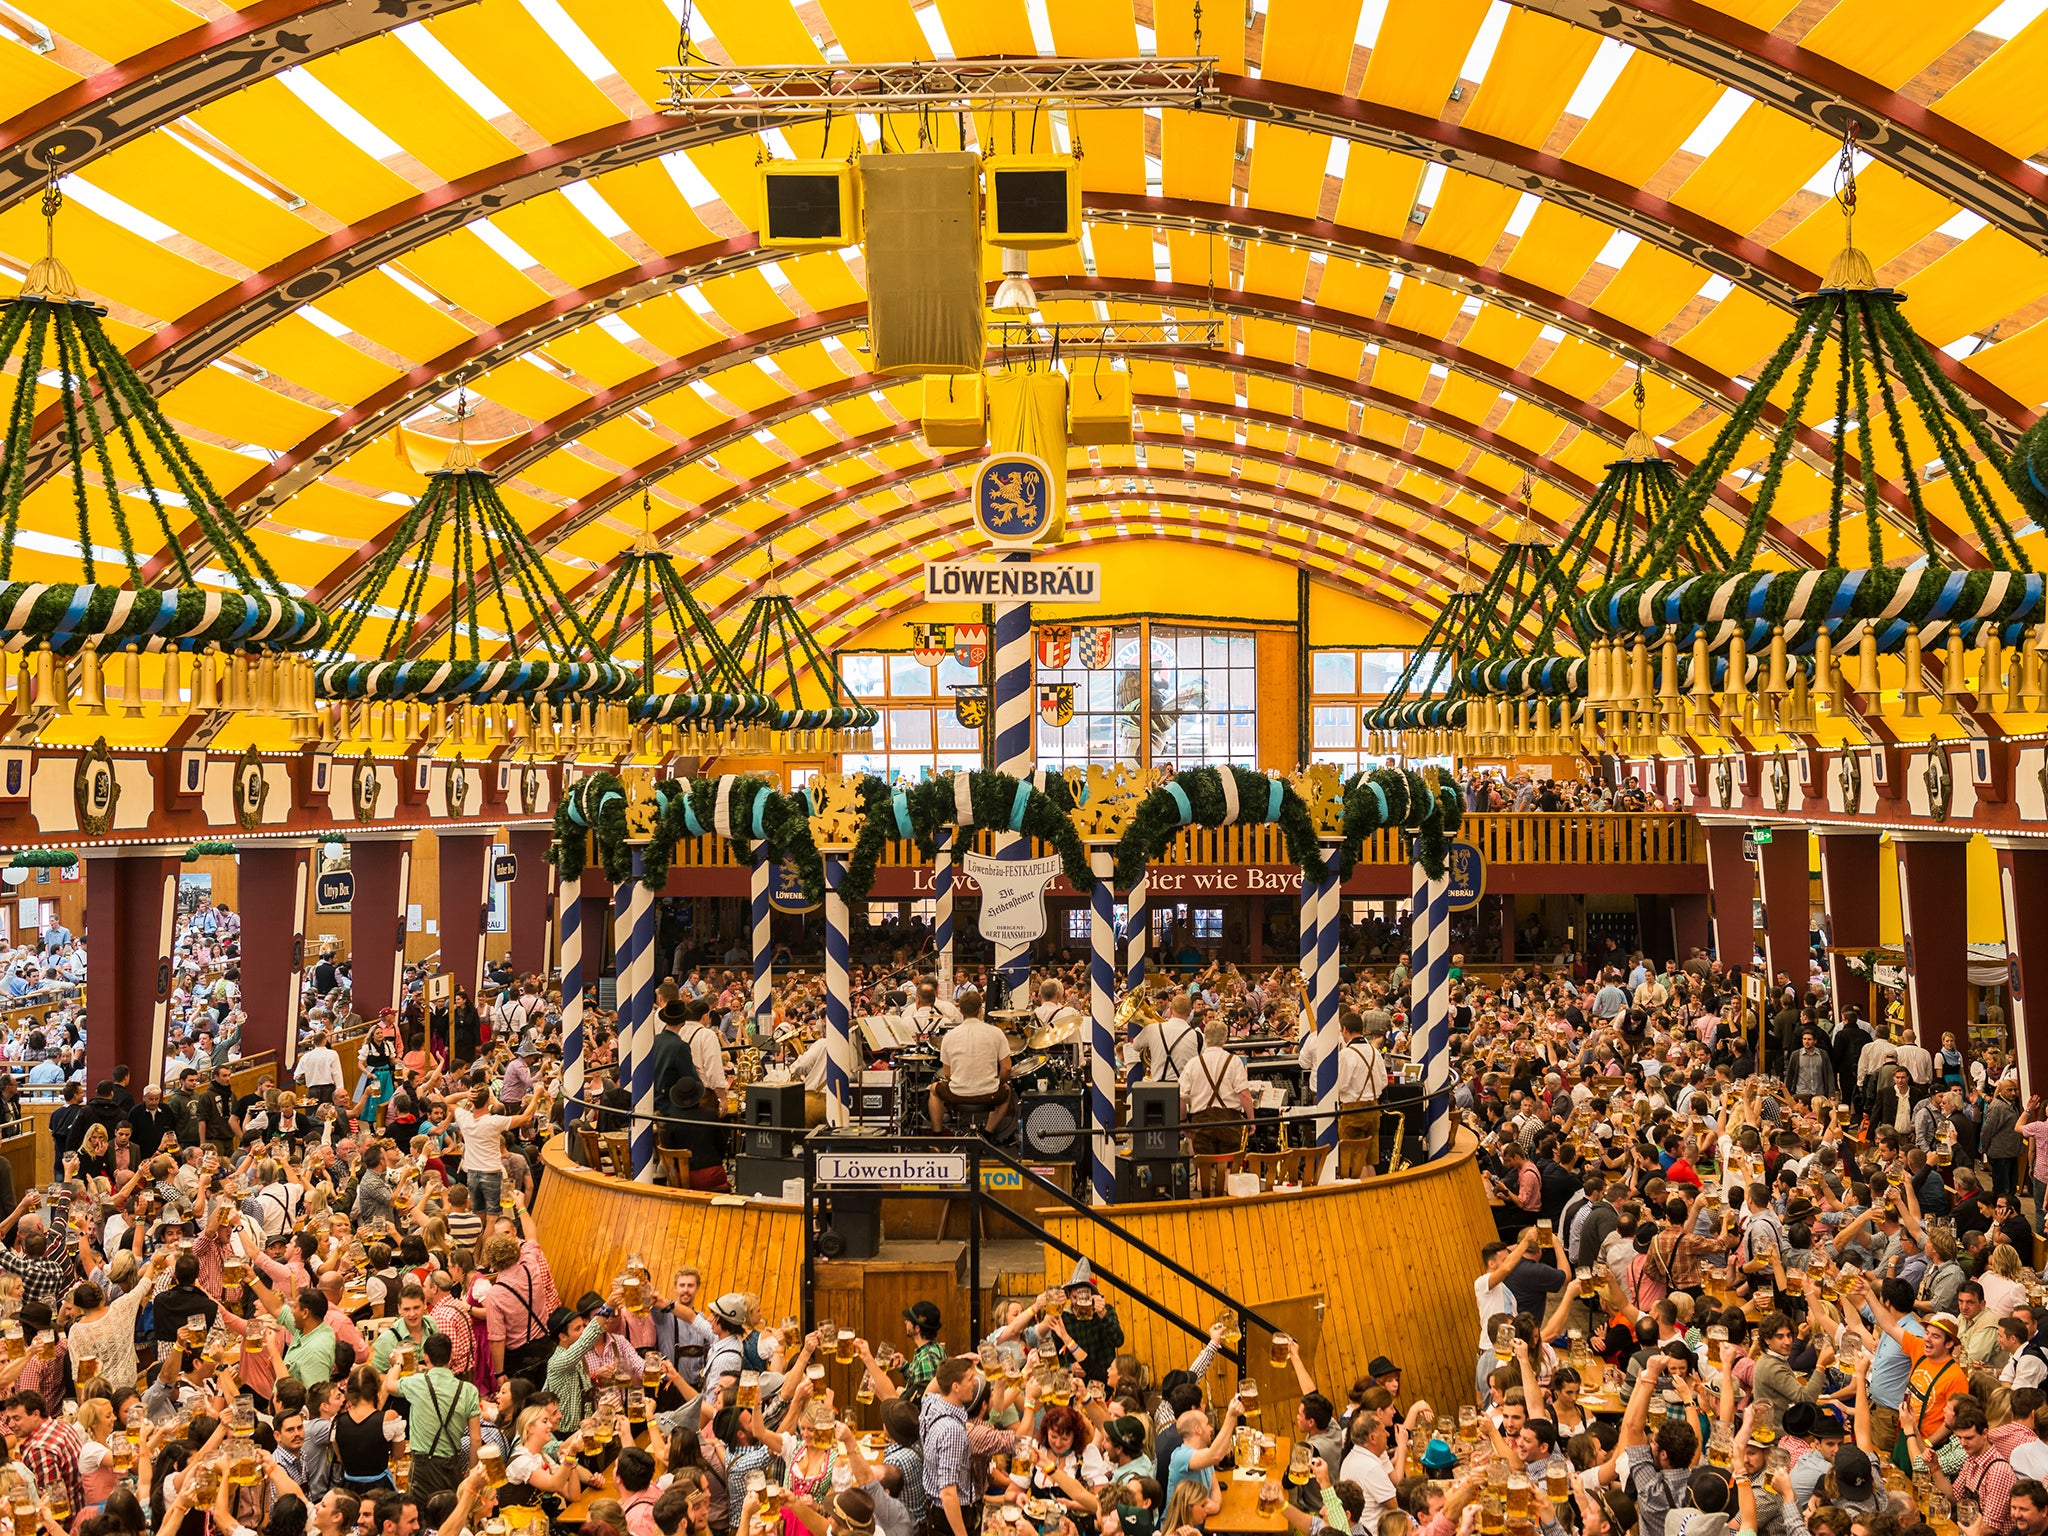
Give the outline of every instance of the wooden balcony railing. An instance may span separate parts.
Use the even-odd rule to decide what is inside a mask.
[[[1468,815],[1459,836],[1478,845],[1490,864],[1681,864],[1705,860],[1704,843],[1695,817],[1684,812],[1605,813],[1504,812]],[[1286,865],[1290,863],[1279,827],[1268,824],[1186,829],[1159,862],[1167,864],[1220,865]],[[678,844],[673,862],[680,867],[731,867],[738,862],[722,839],[707,837]],[[1360,857],[1364,864],[1390,865],[1406,861],[1401,835],[1384,831],[1367,840]],[[912,843],[894,840],[884,846],[883,865],[924,865],[927,861]],[[984,828],[975,834],[974,848],[991,853],[995,833]]]

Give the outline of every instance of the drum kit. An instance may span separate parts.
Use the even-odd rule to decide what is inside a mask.
[[[1074,1011],[1032,1029],[1036,1014],[1030,1009],[991,1009],[986,1017],[1003,1029],[1013,1048],[1011,1083],[1016,1091],[1041,1093],[1081,1087],[1087,1081],[1081,1054],[1085,1046],[1087,1019]],[[891,1130],[899,1134],[929,1134],[928,1093],[939,1074],[938,1034],[921,1037],[917,1044],[896,1048],[891,1059],[895,1088]]]

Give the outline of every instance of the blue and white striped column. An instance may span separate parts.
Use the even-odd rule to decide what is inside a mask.
[[[774,861],[773,852],[765,838],[755,842],[750,873],[751,927],[753,978],[751,1010],[755,1040],[764,1043],[773,1036],[771,909],[769,897]]]
[[[1148,905],[1149,891],[1149,873],[1128,892],[1125,934],[1125,991],[1134,991],[1142,986],[1145,978],[1150,926]]]
[[[1316,974],[1310,995],[1314,1011],[1318,1048],[1314,1088],[1320,1117],[1317,1124],[1317,1145],[1333,1150],[1338,1139],[1338,1072],[1341,1035],[1338,1023],[1339,980],[1339,940],[1341,933],[1341,883],[1336,867],[1339,844],[1323,843],[1320,851],[1330,867],[1327,878],[1318,885],[1316,932]]]
[[[1091,949],[1090,984],[1091,1047],[1090,1058],[1091,1181],[1094,1204],[1110,1204],[1114,1196],[1114,1146],[1111,1134],[1115,1128],[1116,1046],[1115,1031],[1116,965],[1113,887],[1114,854],[1104,849],[1091,849]]]
[[[846,871],[846,854],[829,852],[824,855],[827,890],[824,902],[827,1066],[826,1103],[827,1125],[840,1129],[849,1123],[855,1062],[851,1031],[850,990],[850,911],[840,891]]]
[[[1022,779],[1030,775],[1034,761],[1035,659],[1029,602],[994,604],[992,610],[993,679],[991,708],[995,739],[995,770]],[[1025,1006],[1030,969],[1029,947],[999,946],[995,956],[996,967],[1004,977],[1012,1007]],[[1022,860],[1031,855],[1023,835],[1002,831],[994,840],[995,857]],[[1007,563],[1029,564],[1030,551],[1005,551],[998,558]]]
[[[1413,868],[1413,894],[1411,951],[1410,1058],[1421,1065],[1425,1097],[1424,1122],[1426,1156],[1432,1160],[1448,1150],[1450,1135],[1450,1104],[1448,1092],[1451,1076],[1449,1012],[1450,920],[1450,888],[1448,879],[1430,880],[1418,863]]]
[[[935,928],[934,933],[939,1000],[951,1002],[954,986],[954,922],[956,829],[948,827],[941,830],[937,838],[934,871]]]
[[[561,935],[562,1006],[564,1127],[571,1127],[582,1111],[576,1100],[582,1097],[585,1077],[584,1054],[583,942],[581,900],[582,873],[560,883],[557,892],[559,931]]]
[[[634,850],[631,876],[615,894],[615,930],[618,940],[618,972],[622,1034],[631,1040],[630,1071],[625,1077],[632,1100],[633,1114],[629,1143],[633,1177],[640,1182],[654,1181],[656,1128],[654,1123],[652,1042],[654,1033],[655,951],[656,919],[654,893],[643,883],[644,861],[641,852]]]

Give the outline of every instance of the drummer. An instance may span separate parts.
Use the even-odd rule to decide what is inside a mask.
[[[1076,1038],[1084,1017],[1068,999],[1061,983],[1057,980],[1049,979],[1043,982],[1039,990],[1040,1000],[1032,1010],[1037,1027],[1035,1034],[1042,1036],[1051,1034],[1051,1043],[1063,1043]]]
[[[902,1017],[913,1025],[920,1035],[930,1035],[945,1030],[962,1019],[961,1010],[952,1003],[941,1001],[938,996],[938,982],[928,977],[920,980],[917,986],[915,1001],[903,1011]]]

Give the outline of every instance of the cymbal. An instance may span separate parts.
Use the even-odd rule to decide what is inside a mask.
[[[991,1019],[1025,1019],[1033,1016],[1033,1010],[1026,1008],[1016,1008],[1014,1009],[995,1009],[987,1011],[987,1017]]]
[[[1079,1037],[1081,1021],[1077,1015],[1066,1020],[1045,1026],[1030,1037],[1030,1047],[1036,1051],[1074,1043]]]

